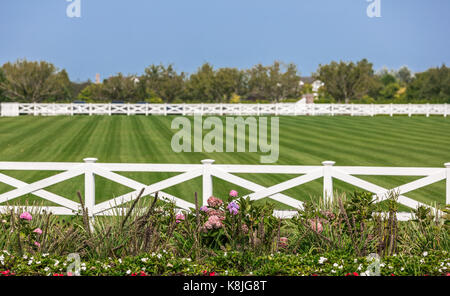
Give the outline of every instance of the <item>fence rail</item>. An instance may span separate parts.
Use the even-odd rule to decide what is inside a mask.
[[[392,115],[424,115],[428,116],[433,115],[440,115],[446,117],[450,114],[450,105],[444,104],[311,104],[289,103],[265,104],[78,104],[74,103],[70,104],[42,104],[32,103],[28,104],[16,103],[1,103],[1,116],[8,116],[31,115],[37,116],[74,115],[114,115],[118,114],[127,115],[227,115],[242,116],[246,115],[259,116],[269,115],[282,116],[300,116],[308,115],[312,116],[325,115],[331,116],[340,115],[361,116]]]
[[[84,203],[92,222],[95,216],[109,216],[124,213],[123,204],[135,199],[140,191],[144,189],[143,196],[153,196],[157,191],[163,200],[174,202],[178,209],[187,210],[196,206],[180,198],[164,192],[165,189],[201,176],[202,180],[202,202],[205,206],[207,198],[213,194],[213,176],[247,189],[253,192],[246,196],[253,200],[259,200],[267,197],[296,209],[303,209],[303,202],[282,193],[287,190],[323,177],[323,197],[327,200],[333,199],[333,179],[337,179],[373,193],[377,203],[387,199],[389,191],[394,190],[400,194],[398,202],[411,208],[422,206],[431,207],[405,196],[404,194],[446,179],[446,204],[450,204],[450,163],[446,163],[444,168],[426,168],[335,166],[333,161],[326,161],[319,166],[265,165],[228,165],[214,164],[214,160],[206,159],[200,164],[133,164],[97,163],[95,158],[87,158],[81,163],[12,162],[0,162],[0,171],[62,171],[58,174],[29,184],[0,172],[0,182],[17,188],[0,194],[0,205],[22,196],[31,194],[54,203],[59,206],[37,207],[29,207],[34,210],[51,212],[56,215],[74,215],[81,210],[81,204],[56,194],[49,192],[45,188],[84,174],[85,198]],[[134,191],[104,202],[96,203],[95,190],[95,179],[97,175],[133,189]],[[354,176],[357,175],[412,176],[422,176],[422,178],[394,188],[387,189]],[[266,174],[291,174],[299,176],[272,186],[266,187],[235,175],[239,173]],[[117,174],[117,172],[174,172],[180,174],[152,184],[144,184],[127,177]],[[296,211],[275,211],[273,215],[283,218],[289,218],[296,214]],[[1,205],[0,212],[8,211],[12,208],[18,210],[24,207]],[[407,220],[412,218],[411,214],[405,212],[398,215],[399,220]],[[442,213],[435,208],[436,213]]]

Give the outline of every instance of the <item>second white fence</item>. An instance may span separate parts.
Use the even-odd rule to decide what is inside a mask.
[[[444,104],[309,104],[289,103],[267,104],[74,104],[42,104],[32,103],[28,104],[16,103],[1,103],[1,116],[38,115],[46,116],[67,115],[166,115],[219,115],[242,116],[248,115],[255,116],[273,115],[278,116],[301,116],[307,115],[311,116],[326,115],[330,116],[343,115],[357,116],[396,115],[423,115],[427,116],[434,115],[438,115],[446,117],[450,114],[450,105]]]

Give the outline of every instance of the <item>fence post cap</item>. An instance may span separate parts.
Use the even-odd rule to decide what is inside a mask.
[[[204,159],[206,160],[201,160],[201,163],[206,165],[207,164],[211,164],[215,162],[215,160],[209,159]]]
[[[446,168],[450,168],[450,161],[449,163],[445,163],[444,165]]]
[[[83,159],[85,163],[94,163],[99,159],[95,158],[85,158]]]
[[[325,166],[331,166],[335,165],[336,162],[332,161],[325,161],[321,163]]]

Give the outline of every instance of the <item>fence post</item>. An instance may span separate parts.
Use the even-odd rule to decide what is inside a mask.
[[[89,218],[89,224],[92,232],[94,229],[94,224],[95,220],[94,216],[95,198],[95,177],[92,168],[93,164],[99,159],[96,158],[87,158],[83,159],[86,164],[85,177],[85,206],[88,212]]]
[[[429,106],[430,106],[428,102],[427,105],[426,117],[429,117],[430,115],[430,110]]]
[[[447,103],[445,103],[444,106],[444,117],[447,117],[448,113],[447,115]]]
[[[323,195],[324,201],[328,202],[333,200],[333,188],[332,173],[331,175],[332,166],[336,163],[333,161],[325,161],[321,163],[324,165],[323,170]]]
[[[207,199],[211,196],[213,195],[213,187],[212,178],[210,170],[211,165],[213,164],[215,160],[210,159],[206,159],[201,161],[203,165],[202,188],[203,188],[202,195],[202,205],[207,205]]]
[[[450,163],[446,163],[445,165],[446,169],[446,205],[450,205]]]
[[[393,105],[391,102],[390,107],[390,117],[393,117]]]
[[[408,110],[408,116],[411,117],[412,115],[412,107],[411,103],[409,103]]]

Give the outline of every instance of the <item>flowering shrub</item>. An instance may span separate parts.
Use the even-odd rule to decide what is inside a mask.
[[[209,197],[206,205],[200,207],[195,195],[195,208],[188,212],[181,212],[171,203],[158,203],[157,193],[152,201],[138,199],[127,205],[126,214],[115,217],[97,217],[94,230],[89,227],[89,220],[85,212],[68,220],[45,213],[11,212],[0,215],[0,251],[0,276],[21,275],[72,275],[66,271],[69,264],[66,257],[69,253],[78,253],[83,261],[81,269],[82,275],[121,275],[136,276],[159,275],[202,275],[204,270],[209,275],[322,275],[365,276],[369,264],[365,257],[372,253],[380,254],[382,275],[444,275],[449,273],[449,260],[450,242],[447,224],[422,208],[417,209],[417,221],[397,223],[395,199],[388,199],[390,212],[386,217],[376,216],[370,218],[373,209],[366,194],[355,194],[349,201],[340,195],[333,204],[319,205],[308,202],[295,218],[282,220],[273,216],[274,205],[252,201],[238,196],[237,191],[231,190],[224,200],[218,197]]]

